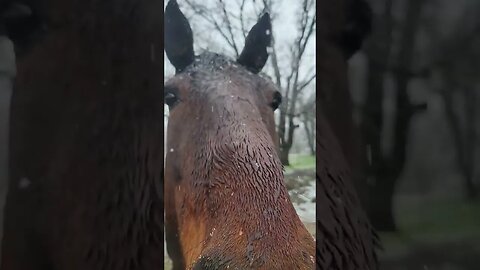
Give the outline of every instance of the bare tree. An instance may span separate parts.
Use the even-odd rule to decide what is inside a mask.
[[[439,91],[443,98],[445,106],[445,114],[452,133],[453,140],[456,151],[456,157],[457,165],[463,177],[465,194],[466,198],[470,200],[477,199],[478,193],[474,181],[475,158],[476,142],[476,119],[478,99],[477,94],[478,89],[472,88],[460,87],[458,90],[454,82],[450,81]],[[458,110],[455,105],[455,95],[464,101],[465,106]],[[465,119],[463,125],[461,119]]]
[[[477,18],[479,3],[472,2],[473,6],[468,9],[472,16],[463,15],[458,25],[448,36],[440,39],[437,35],[443,30],[422,12],[430,5],[438,5],[440,1],[403,1],[388,0],[375,2],[383,5],[377,9],[376,29],[367,46],[368,70],[366,101],[363,105],[361,128],[365,145],[364,156],[366,167],[363,199],[373,224],[379,230],[395,230],[396,226],[392,211],[393,205],[393,197],[398,181],[407,161],[407,147],[411,120],[419,113],[426,109],[426,103],[415,104],[408,95],[409,84],[412,79],[431,78],[434,73],[439,86],[433,86],[444,100],[446,120],[451,130],[457,158],[456,164],[462,175],[466,198],[473,199],[477,197],[478,191],[475,185],[475,153],[477,141],[478,93],[478,60],[480,56],[478,52],[480,27],[477,20],[468,18]],[[390,131],[386,124],[385,116],[382,105],[385,95],[385,82],[389,80],[390,76],[395,95],[393,126]],[[432,45],[426,54],[427,62],[421,65],[415,54],[419,49],[417,35],[420,29],[426,30],[431,40]],[[387,150],[382,142],[387,136],[390,144]],[[398,6],[402,7],[399,13],[392,12]]]
[[[316,78],[314,57],[307,54],[307,47],[310,41],[314,38],[316,26],[316,12],[314,0],[303,0],[298,7],[298,19],[296,25],[297,34],[295,39],[285,47],[289,48],[283,57],[288,64],[288,68],[283,68],[279,60],[279,46],[276,42],[275,36],[272,32],[272,45],[270,58],[271,68],[270,74],[282,94],[282,103],[279,109],[278,130],[280,141],[280,157],[283,165],[289,165],[288,155],[293,143],[295,129],[299,127],[298,123],[300,115],[298,102],[301,98],[304,91]],[[277,17],[275,10],[277,2],[270,0],[257,1],[251,0],[238,0],[229,2],[222,0],[216,0],[213,7],[207,4],[189,0],[185,0],[186,7],[192,15],[202,19],[207,25],[207,29],[213,29],[229,47],[237,58],[240,53],[240,47],[239,40],[243,40],[246,34],[246,30],[251,21],[255,21],[263,13],[268,11],[272,14],[273,26]],[[311,57],[311,63],[306,62]]]
[[[305,50],[308,43],[315,31],[316,23],[316,15],[315,2],[311,0],[303,0],[301,7],[300,14],[297,26],[298,31],[298,35],[295,41],[290,47],[290,58],[291,62],[290,69],[287,73],[285,83],[282,88],[280,76],[281,74],[278,65],[274,65],[276,61],[272,61],[272,63],[277,81],[277,85],[283,92],[284,101],[280,107],[280,116],[278,130],[280,141],[280,157],[283,164],[289,165],[288,154],[293,143],[294,131],[299,126],[295,122],[295,118],[297,110],[297,103],[303,91],[316,77],[315,70],[311,69],[302,77],[300,66],[305,54]],[[276,53],[274,49],[273,54],[276,59]]]
[[[380,26],[370,41],[367,54],[369,60],[368,89],[362,119],[362,131],[365,145],[366,171],[366,183],[367,189],[364,198],[364,202],[367,206],[367,211],[374,226],[379,230],[389,231],[396,230],[396,226],[393,215],[393,197],[396,185],[406,162],[406,152],[410,123],[415,114],[426,109],[426,104],[412,104],[408,95],[408,82],[419,74],[412,71],[414,67],[414,54],[416,43],[416,35],[419,28],[424,0],[412,0],[406,1],[405,13],[398,30],[394,26],[394,16],[391,11],[395,1],[389,0],[384,2],[382,14],[377,17],[376,25]],[[385,135],[382,103],[384,98],[384,84],[387,73],[392,74],[395,91],[395,115],[391,143],[391,151],[385,151],[382,147],[382,139]],[[395,30],[399,31],[398,50],[392,53],[393,34]]]
[[[308,147],[309,147],[310,155],[314,156],[316,152],[315,151],[316,126],[316,120],[315,116],[316,112],[315,91],[313,94],[298,104],[303,109],[299,113],[299,117],[300,117],[303,125],[306,136]]]
[[[437,51],[431,68],[435,70],[437,75],[433,81],[438,82],[440,86],[435,87],[443,99],[445,107],[445,116],[451,131],[453,142],[456,152],[456,164],[463,178],[463,184],[465,192],[465,196],[468,200],[472,200],[478,197],[478,191],[474,181],[475,173],[478,120],[477,119],[479,113],[478,106],[479,101],[480,83],[478,79],[480,75],[478,71],[480,68],[480,54],[477,47],[480,46],[480,22],[476,20],[477,16],[473,10],[467,8],[465,14],[454,29],[453,34],[445,39],[439,39],[434,44],[442,44],[442,46],[437,46]],[[480,7],[477,3],[476,8]]]

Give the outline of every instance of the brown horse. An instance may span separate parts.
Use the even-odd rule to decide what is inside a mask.
[[[0,7],[8,6],[10,2],[22,2],[31,9],[26,18],[6,24],[7,32],[15,42],[17,52],[22,48],[17,64],[18,70],[11,103],[9,163],[9,186],[5,211],[4,234],[2,242],[1,270],[100,270],[161,269],[163,265],[163,204],[162,200],[163,150],[162,57],[162,1],[151,0],[1,0]],[[35,37],[23,36],[29,33],[38,33]]]
[[[168,127],[165,175],[166,246],[176,269],[314,269],[315,240],[301,222],[290,200],[284,181],[282,167],[277,152],[278,145],[274,122],[274,111],[279,105],[281,97],[271,81],[258,75],[268,57],[267,48],[270,43],[271,23],[266,13],[249,32],[244,49],[236,62],[217,54],[206,52],[199,56],[194,56],[192,32],[188,23],[175,1],[170,1],[165,10],[165,50],[170,61],[176,68],[176,75],[165,84],[165,101],[170,109]]]

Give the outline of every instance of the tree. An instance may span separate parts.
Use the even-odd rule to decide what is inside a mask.
[[[442,97],[445,107],[445,116],[451,131],[453,143],[456,151],[456,164],[463,178],[464,195],[467,200],[472,200],[478,198],[478,191],[474,179],[476,159],[477,134],[479,91],[479,69],[480,55],[477,48],[480,44],[480,22],[476,19],[477,15],[474,11],[480,6],[477,2],[472,8],[466,8],[465,14],[454,28],[453,34],[445,38],[435,37],[435,44],[442,44],[436,47],[431,67],[437,75],[432,80],[435,89]]]
[[[476,119],[478,99],[477,89],[472,86],[457,86],[454,81],[450,80],[439,92],[440,92],[444,101],[446,118],[450,127],[454,144],[455,145],[457,166],[461,173],[463,178],[463,184],[465,192],[465,196],[468,200],[472,200],[478,198],[478,192],[474,182],[475,163],[476,137]],[[454,104],[455,96],[463,100],[465,105],[459,111]],[[461,119],[465,119],[463,126]]]
[[[315,36],[316,20],[315,0],[302,0],[297,8],[296,37],[290,42],[286,44],[276,44],[275,31],[272,35],[272,45],[270,59],[271,68],[266,71],[273,79],[282,94],[282,103],[279,108],[278,121],[278,133],[280,140],[280,157],[283,165],[289,165],[288,155],[292,146],[295,132],[298,127],[299,107],[298,103],[302,96],[305,89],[313,82],[316,77],[314,61],[304,61],[314,55],[309,55],[308,46]],[[218,0],[200,3],[192,0],[185,0],[186,12],[193,21],[200,19],[205,25],[204,35],[213,29],[225,43],[229,51],[233,52],[234,56],[238,57],[240,53],[239,48],[241,47],[239,41],[245,38],[249,24],[254,21],[263,13],[267,11],[271,13],[274,29],[277,16],[275,10],[279,2],[270,0],[257,1],[251,0],[243,0],[231,1]],[[218,46],[212,42],[208,33],[206,38],[201,36],[196,37],[211,47]],[[283,67],[284,62],[279,60],[280,54],[288,67]],[[285,53],[281,48],[286,48]]]
[[[445,107],[445,116],[452,133],[452,138],[457,157],[456,164],[462,176],[466,199],[474,199],[478,192],[475,186],[475,155],[477,140],[476,119],[478,115],[478,61],[480,57],[477,49],[479,45],[477,37],[480,32],[477,18],[478,2],[467,4],[467,13],[459,20],[457,25],[451,33],[443,34],[442,24],[434,21],[423,11],[433,8],[438,11],[441,1],[401,1],[389,0],[375,2],[382,7],[377,8],[376,29],[368,44],[366,51],[368,62],[367,94],[363,106],[361,128],[364,141],[364,162],[367,166],[363,183],[366,189],[362,196],[373,224],[380,230],[396,230],[396,225],[393,216],[393,196],[399,179],[407,161],[407,146],[411,120],[419,113],[426,109],[426,103],[415,104],[408,95],[409,83],[414,79],[422,79],[430,84],[443,99]],[[395,91],[393,126],[390,131],[387,125],[382,103],[385,98],[386,83],[391,83]],[[422,49],[416,35],[422,29],[432,45],[418,57],[418,52]],[[444,15],[440,12],[435,12],[440,16],[437,20],[442,20]],[[381,142],[386,140],[390,145],[386,146]]]
[[[302,111],[298,114],[301,119],[306,136],[308,146],[310,153],[310,155],[314,156],[316,152],[315,151],[316,126],[315,115],[316,109],[316,105],[315,94],[314,92],[313,96],[310,96],[304,100],[299,103],[299,104],[302,109]]]
[[[424,0],[412,0],[406,1],[404,17],[399,27],[398,49],[393,53],[392,49],[394,28],[394,15],[392,11],[395,0],[386,0],[384,4],[382,14],[377,16],[375,24],[379,26],[369,43],[366,51],[368,59],[367,97],[363,108],[361,128],[365,146],[364,158],[366,159],[366,193],[363,198],[372,223],[377,230],[390,231],[397,230],[393,215],[393,197],[396,185],[406,162],[406,148],[411,120],[417,113],[426,109],[426,104],[412,104],[408,95],[408,85],[411,79],[419,75],[412,71],[414,67],[414,54],[416,43],[416,36],[420,22]],[[382,148],[382,139],[385,135],[382,103],[384,98],[384,86],[387,73],[392,74],[396,100],[392,143],[390,152]]]

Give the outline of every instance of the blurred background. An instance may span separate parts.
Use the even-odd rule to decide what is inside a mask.
[[[390,270],[437,269],[480,269],[480,49],[480,0],[367,0],[373,9],[373,28],[362,49],[349,62],[350,89],[354,103],[354,118],[363,139],[364,173],[357,178],[356,184],[367,212],[383,243],[383,251],[379,252],[382,268]]]
[[[200,54],[206,50],[222,54],[233,59],[237,58],[243,49],[245,38],[251,28],[263,13],[269,12],[272,19],[273,43],[269,51],[270,55],[267,63],[262,72],[273,80],[282,95],[282,103],[275,113],[278,134],[280,139],[280,157],[285,167],[284,175],[289,194],[300,218],[311,233],[315,235],[315,101],[316,75],[315,60],[316,4],[314,0],[261,0],[208,0],[204,1],[192,0],[178,0],[178,4],[190,23],[194,36],[195,54]],[[164,54],[165,81],[173,76],[175,71]],[[165,127],[168,127],[168,106],[165,106]],[[171,268],[167,254],[165,269]]]

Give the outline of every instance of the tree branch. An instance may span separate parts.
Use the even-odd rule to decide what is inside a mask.
[[[185,0],[185,1],[195,14],[199,15],[201,17],[206,21],[212,25],[215,29],[223,38],[231,48],[235,51],[236,49],[236,45],[234,40],[230,40],[230,39],[226,33],[222,30],[222,28],[218,22],[211,16],[208,15],[206,11],[206,7],[196,3],[192,3],[192,1],[190,0]]]
[[[226,9],[226,6],[223,0],[218,0],[220,6],[223,14],[224,19],[224,23],[225,21],[228,32],[229,36],[230,35],[231,45],[233,48],[237,59],[240,56],[239,51],[236,43],[235,40],[233,31],[231,21],[230,21],[228,13]]]
[[[309,77],[311,78],[309,78],[303,82],[303,83],[298,86],[298,91],[301,91],[307,86],[316,78],[316,74],[314,74]]]

